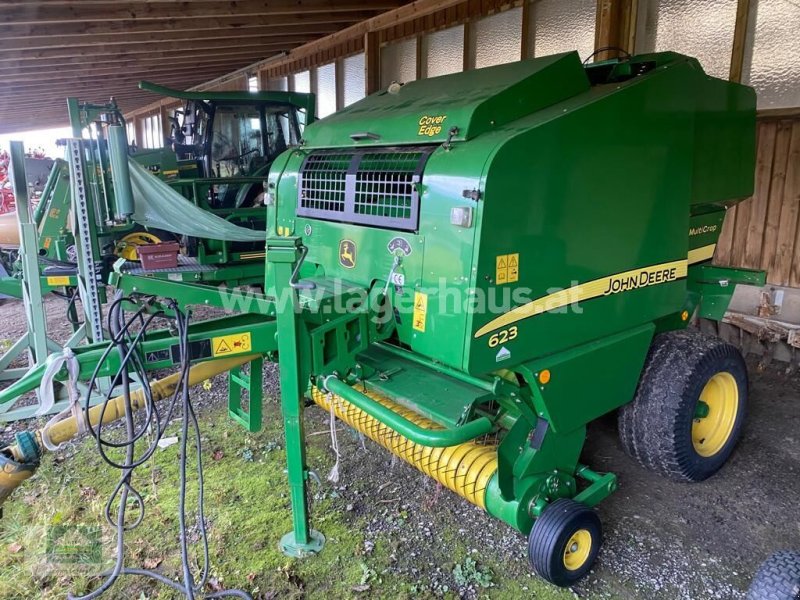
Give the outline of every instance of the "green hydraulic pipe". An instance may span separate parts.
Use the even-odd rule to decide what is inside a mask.
[[[115,220],[127,220],[134,212],[134,202],[128,160],[128,145],[125,128],[120,125],[109,125],[108,130],[108,145],[115,205]]]
[[[494,426],[491,420],[485,417],[480,417],[458,427],[438,430],[426,429],[419,426],[365,395],[333,376],[329,376],[323,379],[323,385],[326,390],[341,397],[366,413],[416,444],[432,447],[448,447],[458,445],[478,438],[491,432]]]
[[[377,346],[386,351],[404,359],[414,362],[420,365],[434,370],[439,373],[453,378],[488,392],[492,393],[496,393],[496,387],[494,382],[476,378],[436,362],[427,359],[421,355],[413,353],[386,343],[378,342]]]

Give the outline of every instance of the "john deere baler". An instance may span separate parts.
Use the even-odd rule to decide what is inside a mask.
[[[744,423],[748,373],[737,349],[686,327],[698,318],[721,319],[737,282],[763,283],[763,274],[711,265],[726,208],[752,193],[755,145],[755,95],[750,88],[707,76],[696,60],[670,52],[583,66],[575,52],[392,86],[306,128],[303,143],[274,160],[266,186],[267,224],[265,293],[253,295],[117,270],[111,281],[127,304],[178,316],[192,304],[211,305],[243,313],[187,326],[183,339],[168,330],[136,340],[141,371],[153,370],[200,361],[234,360],[229,380],[232,416],[254,431],[260,426],[261,360],[278,360],[294,529],[280,541],[285,554],[303,556],[321,550],[325,536],[310,528],[303,412],[309,399],[449,489],[528,536],[530,562],[540,575],[558,585],[570,585],[590,569],[602,540],[601,524],[592,507],[616,489],[616,476],[591,469],[592,456],[581,456],[588,422],[618,409],[621,445],[644,466],[676,480],[702,481],[717,471],[732,453]],[[0,452],[0,501],[33,470],[46,430]],[[110,376],[129,367],[98,344],[50,360],[78,361],[80,378]],[[0,393],[0,405],[37,386],[44,376],[44,366]],[[72,416],[54,435],[60,440],[78,428]],[[250,391],[249,414],[239,404],[241,387]],[[166,395],[159,385],[147,397],[150,403]],[[247,377],[238,369],[241,362],[251,363]],[[65,368],[54,379],[67,379]]]
[[[303,147],[283,156],[271,170],[269,221],[273,233],[295,239],[306,253],[301,272],[301,297],[326,282],[341,281],[368,294],[369,318],[382,317],[381,324],[344,331],[340,345],[321,335],[333,367],[311,366],[313,400],[434,479],[530,536],[531,559],[538,573],[559,584],[572,582],[589,569],[600,541],[600,522],[589,508],[616,488],[614,474],[597,474],[579,462],[587,423],[620,407],[625,446],[647,465],[676,478],[699,480],[712,474],[732,451],[744,412],[746,374],[740,356],[733,348],[698,334],[677,333],[696,315],[720,319],[736,282],[759,276],[709,266],[727,206],[753,192],[755,96],[751,89],[707,76],[696,60],[669,52],[583,67],[575,52],[392,86],[308,128]],[[273,272],[272,294],[281,292]]]

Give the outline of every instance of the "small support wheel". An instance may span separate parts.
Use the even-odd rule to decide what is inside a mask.
[[[761,566],[757,572],[749,589],[747,600],[800,600],[800,552],[780,551],[770,556]]]
[[[551,583],[561,587],[570,586],[587,574],[596,559],[602,540],[602,528],[600,520],[595,511],[573,500],[563,498],[555,501],[546,507],[539,518],[535,522],[529,536],[528,551],[530,563],[539,576]]]

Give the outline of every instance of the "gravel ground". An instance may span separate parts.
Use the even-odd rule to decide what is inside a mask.
[[[800,549],[800,401],[800,375],[786,373],[779,362],[760,372],[755,362],[749,362],[751,377],[749,416],[743,439],[729,463],[712,480],[699,484],[672,483],[644,470],[623,453],[617,437],[615,418],[608,417],[591,424],[582,460],[599,471],[615,471],[619,477],[619,491],[597,508],[605,527],[605,542],[593,573],[574,589],[575,597],[663,600],[741,599],[759,563],[777,549]],[[319,488],[317,494],[336,493],[346,501],[346,510],[366,521],[364,553],[372,552],[372,539],[391,539],[393,573],[426,582],[426,589],[438,594],[453,589],[452,565],[441,563],[449,547],[460,545],[480,561],[493,564],[498,575],[526,582],[531,576],[526,557],[526,540],[506,525],[491,518],[367,440],[363,443],[354,432],[343,428],[339,438],[343,456],[340,486]],[[25,329],[21,304],[8,301],[0,306],[0,340],[15,340]],[[63,316],[63,301],[50,297],[46,303],[54,339],[67,337],[70,329]],[[326,414],[313,407],[307,414],[307,432],[326,432]],[[277,370],[271,367],[265,374],[265,397],[274,401],[278,393]],[[196,406],[225,402],[224,393],[200,394]],[[458,590],[463,598],[486,597],[486,591],[466,587]],[[19,425],[11,425],[1,434],[4,441]]]

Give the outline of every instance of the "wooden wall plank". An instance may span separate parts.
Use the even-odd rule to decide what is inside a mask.
[[[736,207],[736,219],[733,231],[732,247],[730,257],[730,261],[733,265],[740,266],[744,266],[745,258],[745,251],[749,225],[752,200],[752,196],[751,198],[738,203]],[[762,141],[764,137],[763,125],[758,125],[756,131],[756,138],[757,158],[759,152],[762,148]]]
[[[744,251],[744,257],[741,264],[748,268],[760,268],[766,217],[768,207],[769,195],[774,155],[777,124],[773,122],[763,122],[758,125],[758,138],[754,193],[752,198],[747,201],[750,205],[750,212],[747,224],[746,237],[743,241]]]
[[[794,260],[795,243],[797,236],[797,224],[800,211],[800,160],[800,121],[793,124],[789,150],[785,187],[783,197],[775,258],[771,264],[768,275],[768,281],[778,284],[789,284]]]
[[[790,206],[795,207],[796,211],[800,212],[800,120],[796,120],[793,125],[788,158],[784,192],[784,202]],[[795,287],[800,285],[800,257],[798,253],[800,246],[800,230],[795,222],[796,229],[790,275],[788,284]]]
[[[733,233],[736,226],[736,215],[737,207],[733,206],[727,210],[718,242],[715,252],[714,259],[715,264],[726,266],[731,265],[731,254],[734,241],[734,237]]]
[[[783,120],[776,122],[777,130],[771,177],[767,212],[765,217],[764,240],[759,268],[763,270],[768,270],[775,257],[784,189],[792,127],[792,120]]]

